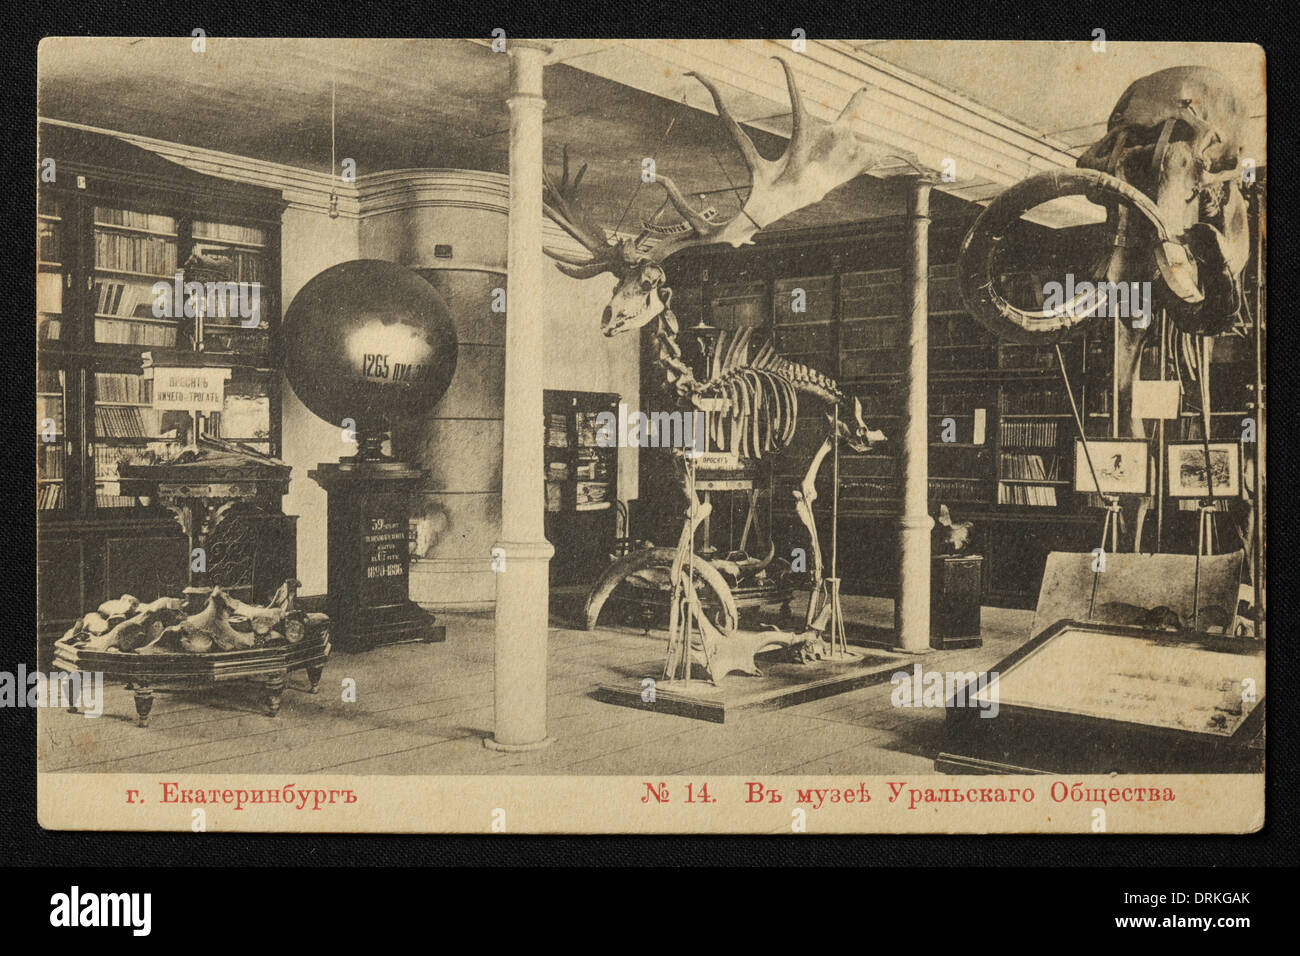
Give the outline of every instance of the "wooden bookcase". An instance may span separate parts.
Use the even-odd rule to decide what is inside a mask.
[[[280,453],[280,397],[274,350],[279,314],[281,197],[277,192],[198,174],[114,137],[42,123],[37,146],[54,179],[39,181],[37,225],[37,420],[38,618],[42,636],[55,634],[106,599],[130,592],[145,601],[184,583],[188,556],[184,537],[171,514],[145,499],[121,495],[116,478],[117,463],[165,453],[187,439],[189,414],[154,410],[141,362],[145,352],[200,350],[228,361],[232,369],[223,411],[208,418],[205,431],[275,456]],[[181,308],[158,308],[160,282],[174,289],[177,273],[187,280],[258,282],[258,312],[244,323],[238,316],[217,314],[199,323]],[[286,527],[257,529],[269,547],[293,548],[292,521]],[[228,261],[220,274],[187,263],[193,253]]]
[[[617,490],[618,449],[616,429],[603,436],[596,422],[601,413],[617,414],[619,399],[618,394],[547,390],[544,394],[545,534],[556,550],[550,564],[551,582],[558,585],[589,583],[603,570],[615,545],[618,495]]]
[[[841,451],[840,560],[845,592],[891,596],[896,585],[896,518],[900,511],[901,479],[897,443],[902,427],[901,347],[906,333],[901,282],[906,224],[896,218],[850,229],[772,233],[741,250],[707,247],[684,251],[668,263],[686,356],[691,356],[688,328],[700,321],[727,329],[747,324],[768,330],[781,354],[834,376],[847,393],[861,398],[867,422],[894,439],[863,455]],[[986,556],[982,598],[988,604],[1033,607],[1048,551],[1089,551],[1100,541],[1101,515],[1089,497],[1072,492],[1075,427],[1053,350],[999,343],[965,312],[956,281],[956,255],[974,214],[960,210],[936,216],[930,232],[929,328],[930,502],[933,515],[946,503],[957,520],[974,522],[972,552]],[[806,400],[793,446],[774,462],[771,497],[760,516],[771,529],[780,555],[804,544],[806,533],[794,515],[792,493],[826,431],[821,408]],[[1110,334],[1104,329],[1062,344],[1074,398],[1087,413],[1089,436],[1110,435]],[[680,497],[663,454],[648,448],[641,453],[641,498],[634,513],[636,535],[659,541],[672,540]],[[668,406],[648,336],[643,341],[642,397],[647,410]],[[728,506],[714,507],[715,544],[724,549],[740,532]],[[1217,429],[1240,428],[1241,409],[1225,394],[1215,395]],[[824,546],[829,545],[830,467],[822,472],[817,508]],[[1042,243],[1060,242],[1043,230]],[[1218,374],[1221,386],[1235,375]]]

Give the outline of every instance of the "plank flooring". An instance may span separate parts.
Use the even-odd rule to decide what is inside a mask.
[[[278,718],[262,715],[257,686],[233,683],[208,692],[157,692],[149,728],[137,728],[132,694],[120,686],[105,686],[102,716],[92,719],[48,708],[39,712],[38,757],[41,771],[126,772],[421,774],[695,774],[807,773],[812,774],[928,772],[941,743],[942,709],[891,707],[889,682],[779,710],[751,712],[723,725],[602,703],[591,696],[594,689],[645,663],[663,659],[664,633],[608,626],[591,632],[552,626],[549,645],[548,729],[556,741],[546,749],[524,754],[500,754],[481,745],[493,723],[493,622],[491,616],[442,613],[437,619],[447,626],[447,643],[398,645],[360,654],[336,654],[327,666],[317,695],[308,694],[302,674],[291,675]],[[924,670],[976,670],[988,668],[1030,637],[1031,611],[984,608],[984,647],[918,655]],[[869,626],[889,627],[893,612],[888,600],[845,597],[845,616]],[[343,701],[343,679],[356,681],[356,702]]]

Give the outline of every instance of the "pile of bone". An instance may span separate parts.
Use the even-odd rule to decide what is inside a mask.
[[[62,642],[81,649],[146,654],[171,653],[203,653],[247,649],[278,644],[295,644],[310,636],[318,636],[328,625],[328,616],[279,606],[261,607],[245,603],[214,586],[200,612],[186,615],[180,598],[163,597],[146,604],[130,595],[108,601],[76,622],[63,636]]]

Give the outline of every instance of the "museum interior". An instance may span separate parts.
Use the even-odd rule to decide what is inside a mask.
[[[1027,44],[883,41],[183,39],[48,39],[40,45],[37,240],[37,671],[104,678],[93,721],[87,693],[39,716],[42,771],[305,773],[971,773],[1260,770],[1263,752],[1265,367],[1263,51],[1242,45]]]

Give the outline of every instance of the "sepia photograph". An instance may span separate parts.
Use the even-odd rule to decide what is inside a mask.
[[[240,38],[195,31],[169,37],[46,36],[37,51],[36,635],[0,697],[35,709],[39,821],[50,830],[188,830],[199,825],[249,832],[514,833],[1256,833],[1265,823],[1267,169],[1265,52],[1258,44],[1080,38],[1051,41],[815,39],[523,38],[501,28],[476,38]]]

